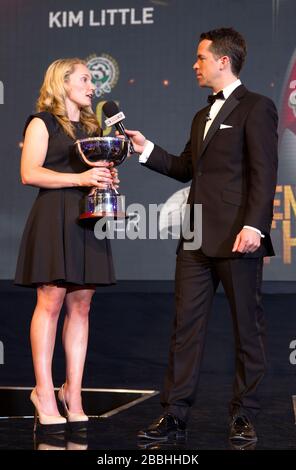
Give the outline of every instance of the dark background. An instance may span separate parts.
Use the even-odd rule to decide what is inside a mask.
[[[109,54],[117,62],[119,69],[119,80],[111,92],[95,100],[94,110],[100,101],[117,100],[126,116],[126,126],[139,129],[150,139],[176,154],[181,152],[188,136],[191,120],[197,109],[204,105],[208,91],[199,89],[192,69],[200,33],[219,26],[232,26],[245,36],[248,46],[248,57],[241,78],[249,89],[270,96],[281,110],[281,93],[287,85],[287,70],[295,48],[295,28],[296,4],[294,0],[210,0],[206,1],[194,0],[125,0],[89,0],[85,1],[47,0],[0,0],[0,79],[4,86],[4,104],[0,105],[1,136],[0,143],[0,201],[1,207],[0,230],[0,279],[13,279],[21,233],[37,190],[20,184],[19,169],[23,125],[27,116],[33,111],[45,70],[52,61],[58,58],[77,56],[86,59],[91,55]],[[176,240],[117,240],[112,243],[118,280],[169,280],[173,278]],[[184,185],[154,173],[140,166],[135,157],[120,167],[121,191],[126,196],[127,204],[142,203],[147,209],[149,203],[162,204]],[[89,27],[88,16],[91,9],[96,14],[104,8],[135,8],[136,19],[140,18],[144,7],[153,7],[153,24],[131,25],[127,14],[127,24],[122,26],[116,18],[115,24],[97,27]],[[278,255],[265,268],[265,280],[296,281],[295,252],[289,264],[284,264],[282,258],[282,228],[280,222],[272,233]],[[70,11],[77,12],[82,9],[84,13],[84,26],[49,28],[49,12]],[[296,171],[293,159],[288,171],[282,172],[280,184],[295,184],[295,180],[288,177]],[[292,225],[296,234],[295,215],[292,210]],[[164,79],[169,81],[168,87],[163,84]]]

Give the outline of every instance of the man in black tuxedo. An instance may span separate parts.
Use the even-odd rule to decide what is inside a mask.
[[[183,241],[178,245],[176,271],[176,313],[170,349],[169,363],[161,400],[165,413],[147,429],[140,431],[139,438],[166,440],[170,437],[184,437],[190,409],[195,399],[208,319],[214,294],[221,280],[231,308],[235,340],[236,368],[232,400],[230,406],[230,438],[257,441],[256,433],[252,422],[259,409],[257,387],[264,374],[266,363],[264,340],[265,336],[265,327],[261,299],[263,256],[274,256],[270,235],[277,170],[277,111],[272,101],[267,97],[248,91],[241,83],[238,77],[246,55],[246,46],[243,37],[231,28],[222,28],[201,34],[197,52],[197,59],[193,67],[200,86],[212,88],[213,94],[209,98],[209,105],[199,111],[193,119],[189,141],[180,157],[171,155],[158,146],[149,141],[138,131],[125,131],[132,139],[136,152],[141,154],[140,161],[149,168],[183,182],[192,181],[188,202],[191,208],[196,204],[202,204],[202,243],[200,249],[185,249]]]

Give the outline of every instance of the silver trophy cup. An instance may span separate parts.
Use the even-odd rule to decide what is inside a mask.
[[[129,147],[129,140],[115,137],[93,137],[76,140],[75,144],[80,156],[84,163],[91,167],[96,167],[95,163],[99,161],[113,162],[115,167],[119,165],[127,158]],[[106,189],[92,188],[91,193],[84,197],[81,210],[80,219],[87,219],[105,217],[121,218],[125,217],[124,202],[124,197],[117,192],[110,184]]]

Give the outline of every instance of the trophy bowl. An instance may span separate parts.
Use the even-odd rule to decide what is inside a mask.
[[[89,137],[91,138],[80,139],[74,142],[79,155],[83,162],[90,167],[95,167],[97,162],[104,161],[109,163],[113,162],[114,166],[120,165],[127,157],[129,149],[129,140],[116,137]],[[106,189],[93,188],[89,194],[83,198],[81,210],[80,219],[86,219],[106,217],[118,218],[122,218],[126,217],[124,206],[124,196],[120,195],[112,185],[108,185]]]

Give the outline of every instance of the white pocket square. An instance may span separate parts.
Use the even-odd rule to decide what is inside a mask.
[[[232,128],[234,127],[230,125],[220,124],[220,129],[223,129]]]

